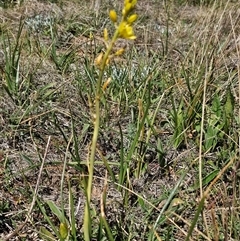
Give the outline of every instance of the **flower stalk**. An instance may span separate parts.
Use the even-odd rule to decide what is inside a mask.
[[[119,38],[129,39],[132,40],[136,38],[133,31],[132,24],[138,19],[136,14],[128,16],[133,9],[137,1],[135,0],[124,0],[124,8],[123,6],[121,21],[117,24],[118,17],[115,10],[110,10],[109,17],[114,24],[116,29],[112,38],[108,44],[108,33],[105,28],[103,33],[107,48],[105,54],[101,53],[95,60],[95,64],[99,67],[99,74],[96,85],[95,102],[95,109],[92,118],[94,129],[93,134],[90,151],[90,156],[88,166],[88,173],[89,173],[87,185],[86,196],[86,202],[84,214],[84,240],[89,241],[92,239],[91,220],[90,207],[92,187],[93,178],[94,164],[98,138],[100,122],[100,103],[103,91],[107,88],[104,84],[102,88],[104,73],[106,68],[109,62],[111,55],[110,55],[117,40]],[[120,49],[113,55],[119,55],[123,53],[125,49]]]

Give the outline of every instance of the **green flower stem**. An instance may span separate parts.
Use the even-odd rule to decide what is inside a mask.
[[[87,198],[85,207],[84,218],[84,238],[86,241],[90,241],[91,239],[91,223],[90,206],[92,187],[93,176],[94,166],[95,157],[97,142],[99,132],[100,118],[100,102],[102,91],[101,89],[104,72],[104,71],[106,67],[107,61],[113,47],[118,37],[119,33],[118,29],[117,28],[112,39],[104,55],[101,66],[99,76],[97,81],[95,99],[95,114],[93,117],[94,129],[91,146],[90,154],[89,167],[88,166],[89,173],[87,189],[87,194],[86,192]]]
[[[91,192],[92,188],[93,170],[95,157],[97,141],[98,137],[100,121],[100,103],[101,95],[102,91],[101,90],[102,82],[104,71],[106,67],[106,63],[112,49],[117,39],[118,35],[118,30],[116,30],[114,35],[109,46],[104,55],[103,60],[101,66],[100,73],[97,82],[97,86],[95,100],[95,108],[94,125],[94,131],[92,139],[91,150],[90,160],[89,165],[89,172],[88,187],[87,192],[88,200],[90,203]]]

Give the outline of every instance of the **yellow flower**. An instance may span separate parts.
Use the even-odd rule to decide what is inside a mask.
[[[127,20],[128,24],[130,24],[130,25],[136,21],[138,17],[137,14],[132,14]]]
[[[128,39],[132,40],[136,39],[136,35],[135,37],[132,26],[130,25],[125,21],[121,22],[118,29],[119,31],[119,37],[126,39]]]
[[[117,22],[117,14],[115,10],[110,10],[109,15],[109,16],[113,23],[114,21],[114,23]]]

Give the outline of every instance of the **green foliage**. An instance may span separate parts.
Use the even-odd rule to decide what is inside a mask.
[[[171,118],[174,132],[173,137],[173,142],[175,147],[179,147],[183,142],[184,140],[184,135],[185,129],[184,122],[186,118],[186,116],[183,109],[183,99],[177,108],[175,105],[174,100],[172,100],[172,105]]]
[[[212,102],[212,107],[210,107],[210,112],[207,117],[206,129],[204,137],[205,137],[204,146],[206,151],[213,151],[223,140],[223,128],[224,124],[223,119],[223,112],[222,107],[219,96],[217,95],[216,94]]]
[[[56,205],[53,201],[46,201],[46,205],[50,208],[51,213],[49,214],[48,214],[46,209],[40,201],[38,201],[38,205],[44,217],[50,226],[52,230],[52,232],[48,231],[45,227],[41,226],[40,229],[40,235],[43,239],[44,240],[48,241],[56,239],[56,237],[60,239],[62,241],[67,240],[72,241],[76,241],[78,236],[78,234],[76,228],[76,218],[74,212],[75,208],[74,207],[74,199],[70,184],[69,182],[69,213],[70,215],[68,220],[63,210]],[[59,226],[57,228],[51,218],[52,214],[56,216],[59,222]],[[53,231],[54,235],[52,233]]]
[[[224,130],[226,134],[229,134],[229,130],[233,121],[234,113],[234,97],[231,91],[230,87],[228,87],[227,90],[225,104],[224,102],[223,118],[224,126]]]
[[[4,49],[5,61],[5,63],[6,61],[4,73],[5,71],[5,82],[6,82],[3,86],[5,90],[14,103],[18,105],[22,105],[22,83],[25,83],[24,82],[21,77],[20,72],[20,59],[22,50],[22,46],[21,35],[23,29],[24,23],[23,19],[21,19],[20,22],[16,39],[15,43],[12,43],[10,37],[8,33],[3,35]]]
[[[68,71],[70,64],[74,62],[74,59],[76,50],[74,49],[68,51],[64,53],[58,54],[57,52],[56,41],[56,31],[57,31],[54,26],[50,25],[51,35],[52,40],[51,51],[50,56],[53,61],[55,64],[58,71],[62,74],[66,73]]]

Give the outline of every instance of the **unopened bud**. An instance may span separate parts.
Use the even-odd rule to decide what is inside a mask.
[[[117,22],[117,14],[115,10],[110,10],[109,15],[109,16],[113,23],[114,21],[114,23]]]
[[[100,66],[102,62],[103,56],[103,52],[102,52],[96,57],[94,62],[96,66]]]
[[[117,56],[122,55],[124,53],[125,49],[124,48],[120,48],[122,49],[117,50],[115,54]]]

